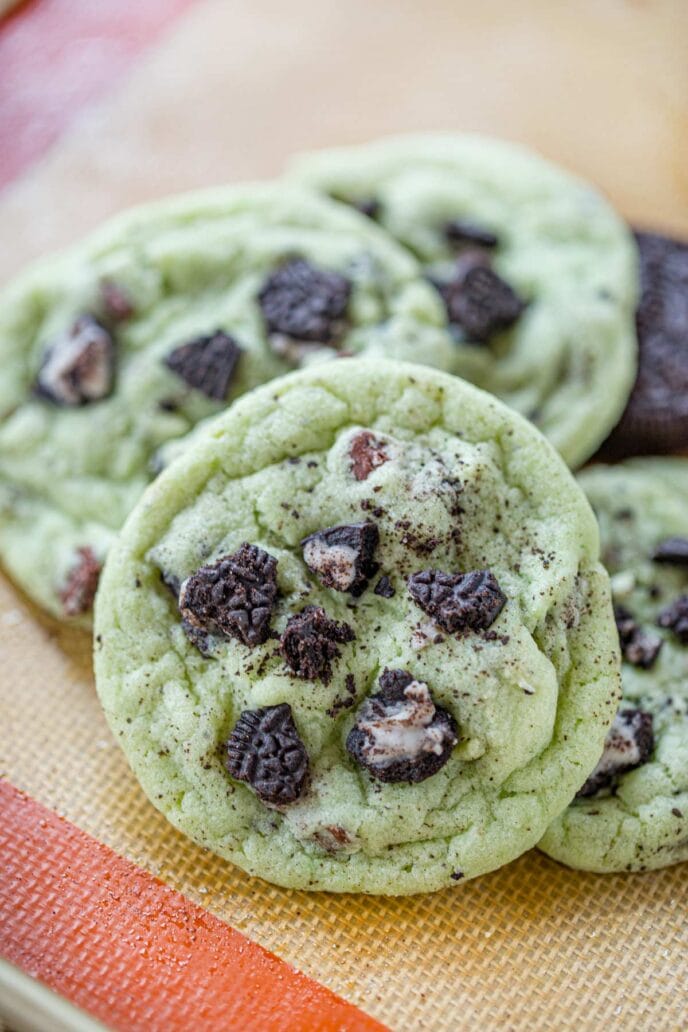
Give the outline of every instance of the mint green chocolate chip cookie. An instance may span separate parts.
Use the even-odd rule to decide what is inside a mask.
[[[614,467],[596,466],[581,474],[580,481],[599,517],[604,561],[611,575],[616,617],[623,658],[623,699],[599,761],[568,810],[550,826],[540,845],[545,852],[570,866],[592,871],[640,871],[663,867],[688,859],[688,460],[652,458],[627,462]]]
[[[0,558],[9,572],[32,597],[57,616],[88,623],[100,567],[114,535],[163,460],[159,449],[252,387],[305,362],[351,353],[389,354],[447,366],[451,349],[435,292],[422,278],[414,260],[365,217],[292,186],[280,184],[223,189],[173,199],[122,215],[82,245],[27,272],[3,293],[0,308]]]
[[[447,321],[455,341],[452,371],[495,394],[537,424],[573,468],[579,465],[594,452],[621,415],[634,380],[636,345],[633,317],[637,288],[635,247],[626,227],[596,190],[522,147],[479,136],[430,135],[385,139],[363,146],[304,155],[293,164],[292,177],[362,209],[419,258],[444,301]]]
[[[308,889],[404,894],[446,887],[504,864],[536,843],[553,817],[568,803],[599,755],[620,694],[618,649],[606,573],[598,562],[598,531],[589,505],[560,458],[535,428],[497,400],[451,376],[426,367],[380,360],[345,359],[312,367],[256,389],[211,423],[146,491],[110,552],[96,602],[96,670],[98,691],[109,723],[150,800],[185,834],[251,873],[283,885]]]

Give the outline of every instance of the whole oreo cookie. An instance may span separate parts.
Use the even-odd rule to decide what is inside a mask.
[[[600,450],[598,457],[605,460],[615,460],[638,454],[666,453],[688,448],[688,243],[653,233],[636,232],[640,257],[641,297],[636,317],[639,346],[639,368],[636,383],[622,418]]]

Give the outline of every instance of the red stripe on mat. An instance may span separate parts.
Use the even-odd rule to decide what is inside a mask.
[[[0,954],[115,1029],[130,1032],[210,1032],[237,1029],[260,1032],[384,1032],[384,1027],[326,988],[296,970],[6,782],[0,781]]]
[[[82,108],[105,93],[133,64],[138,54],[157,39],[163,31],[193,0],[28,0],[0,22],[0,185],[8,183],[55,142]]]

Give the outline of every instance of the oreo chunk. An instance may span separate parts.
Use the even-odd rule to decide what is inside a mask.
[[[681,595],[665,608],[660,614],[657,621],[659,626],[672,630],[683,646],[688,644],[688,595]]]
[[[630,612],[624,606],[615,606],[614,613],[623,658],[633,665],[645,669],[652,668],[663,645],[663,639],[657,635],[643,630],[637,623]]]
[[[210,658],[213,654],[213,649],[214,641],[213,637],[204,630],[190,623],[186,620],[182,620],[182,629],[185,635],[190,642],[204,658]]]
[[[218,329],[214,334],[199,337],[177,347],[165,358],[165,364],[190,386],[199,390],[209,398],[219,401],[224,400],[235,373],[238,362],[243,350],[232,337]]]
[[[92,549],[88,546],[77,549],[77,561],[69,571],[65,584],[59,593],[64,615],[68,617],[74,617],[82,615],[88,612],[92,609],[102,567],[101,563],[96,557]]]
[[[370,521],[331,527],[308,536],[302,542],[304,563],[315,573],[324,586],[343,592],[349,592],[356,598],[365,590],[369,580],[379,568],[374,559],[374,553],[379,541],[379,532],[376,524]]]
[[[444,235],[446,239],[452,246],[459,247],[469,246],[490,249],[496,248],[500,240],[493,232],[469,220],[459,219],[452,219],[444,224]]]
[[[347,737],[346,749],[355,761],[377,779],[384,782],[403,782],[418,783],[437,773],[447,761],[459,738],[456,722],[450,713],[434,703],[426,683],[415,680],[408,671],[385,669],[379,680],[381,690],[367,699],[357,713],[355,724]]]
[[[320,680],[325,684],[329,683],[332,673],[332,661],[341,655],[338,645],[350,642],[356,637],[352,629],[347,623],[340,623],[329,618],[322,607],[310,605],[290,618],[280,639],[281,653],[289,669],[299,677],[310,680]]]
[[[279,705],[243,711],[225,746],[225,766],[232,777],[248,783],[262,801],[273,806],[289,805],[300,798],[307,784],[309,771],[309,759],[294,722],[290,705],[283,703]]]
[[[469,631],[479,631],[489,628],[501,612],[507,600],[493,574],[488,570],[453,574],[431,569],[413,574],[408,581],[409,593],[418,606],[426,613],[446,632],[454,634]]]
[[[636,232],[635,237],[639,249],[641,297],[635,318],[639,345],[637,378],[624,414],[598,453],[600,459],[612,461],[635,455],[664,453],[688,447],[688,243],[654,233]]]
[[[367,198],[361,198],[355,201],[351,202],[353,207],[360,213],[373,220],[377,219],[381,212],[381,202],[372,196]]]
[[[249,647],[264,643],[269,635],[271,617],[278,591],[276,578],[277,560],[259,547],[244,542],[234,554],[221,557],[217,562],[202,567],[182,583],[179,594],[179,609],[185,622],[208,633],[237,639]]]
[[[113,280],[106,279],[101,281],[99,289],[100,297],[100,306],[103,317],[108,323],[119,323],[128,320],[134,313],[134,307],[133,302],[127,290]]]
[[[378,580],[373,593],[381,597],[388,598],[394,597],[395,594],[395,590],[388,576],[384,575]]]
[[[677,565],[688,565],[688,538],[678,537],[671,537],[659,543],[652,554],[652,559],[656,562]]]
[[[612,787],[621,775],[642,765],[649,759],[654,747],[653,720],[652,715],[639,709],[628,709],[619,710],[605,741],[603,755],[592,773],[577,794],[577,797],[588,797],[594,795],[602,789]]]
[[[113,389],[115,365],[115,348],[112,336],[96,319],[89,315],[83,315],[77,319],[67,331],[52,341],[46,350],[35,384],[36,394],[58,405],[76,407],[97,402],[107,397]]]
[[[361,431],[352,438],[349,448],[350,468],[355,479],[359,481],[365,481],[373,470],[379,467],[389,460],[389,456],[385,446],[385,442],[368,431]]]
[[[525,303],[516,293],[511,286],[494,271],[483,253],[469,252],[457,262],[454,275],[450,280],[435,284],[444,301],[449,323],[462,329],[468,340],[475,343],[485,344],[497,333],[512,326],[524,311]]]
[[[260,291],[258,298],[268,332],[273,335],[302,343],[331,345],[337,343],[345,329],[347,312],[352,286],[348,279],[336,272],[317,268],[301,258],[293,258],[283,264],[268,277]]]

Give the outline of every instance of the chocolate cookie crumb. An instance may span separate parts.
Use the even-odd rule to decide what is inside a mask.
[[[186,620],[182,620],[182,629],[188,639],[204,658],[209,658],[213,652],[213,638],[204,630]]]
[[[293,340],[314,344],[329,344],[336,343],[345,330],[345,319],[352,288],[350,281],[337,272],[317,268],[301,258],[294,258],[285,262],[268,277],[260,291],[258,299],[269,333],[283,335]]]
[[[652,559],[656,562],[679,565],[688,565],[688,538],[675,536],[675,537],[668,538],[658,544],[652,555]]]
[[[307,783],[309,771],[308,755],[295,725],[290,704],[283,704],[243,711],[225,746],[225,767],[233,778],[247,782],[263,802],[276,806],[292,804],[301,796]]]
[[[331,706],[326,712],[329,717],[333,719],[338,716],[341,711],[351,708],[355,700],[356,694],[356,689],[355,680],[353,674],[349,673],[345,679],[345,697],[336,697]]]
[[[89,546],[77,548],[78,560],[68,573],[66,582],[59,595],[65,617],[73,617],[83,615],[91,610],[95,596],[102,565]]]
[[[340,591],[349,591],[355,598],[364,591],[370,579],[379,568],[373,557],[379,540],[379,532],[376,524],[370,521],[360,523],[331,527],[310,535],[301,542],[304,562],[318,577],[324,586]]]
[[[165,586],[171,593],[176,601],[178,602],[181,585],[181,580],[174,574],[168,571],[160,570],[160,576],[161,580]]]
[[[133,302],[127,290],[113,280],[107,279],[100,282],[99,288],[102,313],[105,320],[114,324],[123,322],[131,318],[134,313],[134,307]]]
[[[346,748],[353,759],[380,781],[418,783],[433,775],[446,763],[459,739],[456,722],[449,712],[435,704],[425,683],[416,681],[408,671],[385,669],[379,680],[381,690],[367,699],[358,711],[355,724],[347,737]]]
[[[488,249],[493,249],[498,245],[499,239],[493,232],[469,220],[455,219],[448,221],[444,227],[444,235],[448,242],[454,246],[475,246]]]
[[[683,646],[688,644],[688,595],[681,595],[665,608],[660,614],[657,621],[659,626],[665,628],[672,630]]]
[[[362,198],[353,202],[353,207],[359,212],[372,220],[376,220],[380,214],[381,210],[381,205],[380,201],[372,197],[368,198]]]
[[[392,598],[395,594],[395,590],[391,583],[389,577],[385,575],[380,578],[374,588],[374,593],[379,596],[386,598]]]
[[[652,714],[636,709],[627,708],[619,711],[606,738],[602,757],[593,772],[579,791],[577,797],[588,797],[594,795],[602,789],[614,785],[619,776],[644,764],[649,758],[654,748],[653,719]]]
[[[341,655],[338,645],[352,641],[356,635],[348,624],[330,619],[322,607],[310,605],[290,618],[280,639],[281,654],[290,669],[299,677],[310,680],[320,680],[325,684],[329,683],[332,673],[331,662]]]
[[[202,567],[182,583],[179,594],[179,607],[183,619],[193,626],[214,634],[237,639],[249,647],[264,643],[269,635],[270,619],[277,595],[277,560],[259,547],[245,543],[233,554],[222,557],[214,563]]]
[[[463,872],[458,870],[453,872],[450,876],[452,880],[459,881],[465,877]]]
[[[516,293],[511,286],[496,273],[485,260],[483,256],[472,253],[457,262],[454,276],[449,280],[436,285],[444,301],[450,323],[461,328],[469,341],[482,344],[488,343],[495,334],[512,326],[524,311],[525,303]]]
[[[430,616],[444,630],[453,634],[470,630],[475,631],[488,629],[501,612],[507,600],[493,574],[488,570],[475,571],[453,574],[431,569],[413,574],[408,581],[409,593],[419,607]]]
[[[346,829],[338,825],[329,825],[321,828],[315,832],[314,839],[322,849],[331,854],[335,854],[342,851],[353,842],[352,837]]]
[[[622,654],[625,660],[635,666],[645,669],[651,668],[656,660],[663,644],[663,639],[659,636],[645,631],[638,625],[630,612],[624,606],[615,606],[614,612]]]
[[[112,336],[96,319],[89,315],[83,315],[74,322],[70,329],[49,344],[36,380],[35,390],[38,395],[58,405],[75,407],[93,403],[105,398],[111,393],[114,383],[115,346]]]
[[[369,431],[362,431],[355,436],[350,443],[349,452],[352,474],[357,481],[365,481],[372,471],[387,462],[389,458],[384,442]]]
[[[231,382],[235,374],[238,362],[243,350],[232,337],[220,330],[210,335],[201,336],[176,347],[165,359],[165,364],[190,386],[199,390],[209,398],[220,401],[225,399]]]

